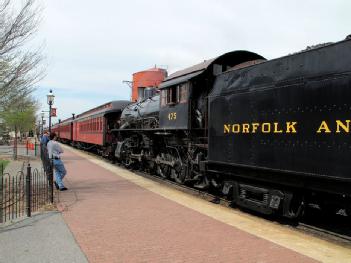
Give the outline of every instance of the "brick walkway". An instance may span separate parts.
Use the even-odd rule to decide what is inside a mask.
[[[250,234],[181,205],[141,187],[105,169],[66,149],[64,160],[68,173],[66,183],[69,191],[59,193],[59,206],[63,212],[64,219],[70,228],[80,246],[90,262],[285,262],[315,262],[314,260],[266,240]]]

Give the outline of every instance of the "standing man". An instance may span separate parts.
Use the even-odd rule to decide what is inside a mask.
[[[40,141],[41,157],[41,161],[42,159],[43,163],[46,158],[45,158],[47,154],[47,144],[49,140],[49,136],[48,132],[43,132],[45,133],[41,136]]]
[[[56,140],[57,140],[57,136],[54,132],[50,134],[50,140],[47,144],[47,146],[49,158],[53,160],[53,167],[55,170],[55,185],[56,189],[62,191],[69,190],[64,186],[63,182],[63,179],[67,173],[63,163],[60,156],[63,152],[63,150]]]
[[[49,140],[49,135],[47,131],[45,131],[40,140],[41,145],[45,145],[46,146]]]

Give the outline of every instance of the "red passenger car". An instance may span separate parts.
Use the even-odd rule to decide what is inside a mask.
[[[72,134],[73,118],[69,118],[59,123],[59,128],[58,137],[60,141],[64,143],[68,143],[72,141]]]
[[[59,136],[60,125],[59,127],[60,124],[58,123],[56,124],[54,124],[51,128],[51,132],[54,132]],[[44,129],[44,131],[48,131],[48,129]]]
[[[110,131],[115,128],[119,128],[119,121],[122,110],[129,104],[132,102],[128,101],[111,101],[113,102],[106,103],[102,105],[85,112],[79,115],[73,120],[72,131],[73,139],[72,137],[73,144],[80,148],[86,149],[90,149],[97,148],[95,149],[105,156],[111,154],[112,145],[116,143],[116,139],[115,139]]]

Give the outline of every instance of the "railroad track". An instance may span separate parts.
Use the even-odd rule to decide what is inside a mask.
[[[304,232],[307,232],[313,235],[318,236],[324,238],[324,237],[331,241],[331,239],[334,241],[351,247],[351,237],[347,235],[344,235],[337,233],[318,227],[309,224],[303,223],[299,223],[299,224],[296,228]]]
[[[351,250],[351,231],[349,235],[337,233],[340,231],[333,231],[319,227],[309,223],[303,222],[296,223],[296,221],[288,220],[284,218],[269,217],[260,215],[250,211],[244,210],[244,212],[249,212],[252,216],[256,216],[259,218],[264,218],[271,221],[279,224],[288,228],[292,228],[307,234],[315,236],[325,240],[349,247]],[[205,200],[225,207],[229,207],[232,209],[239,209],[232,206],[231,201],[217,196],[213,194],[209,193],[172,181],[144,172],[145,171],[132,170],[132,172],[138,175],[143,177],[186,193]],[[91,152],[83,151],[90,155],[98,158],[107,162],[112,163],[105,158]],[[121,168],[126,169],[123,165],[118,163],[113,164]],[[351,226],[351,220],[350,223]]]

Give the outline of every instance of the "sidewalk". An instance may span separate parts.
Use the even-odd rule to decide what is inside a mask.
[[[70,262],[83,263],[88,262],[85,256],[80,249],[64,220],[61,213],[55,211],[36,213],[29,218],[23,217],[5,223],[0,226],[0,263],[33,263],[46,262],[55,263]],[[29,160],[33,173],[35,169],[42,171],[42,164],[40,159],[28,158],[19,157],[17,161],[11,160],[4,170],[4,174],[15,175],[22,172],[26,176],[28,161]]]
[[[8,174],[12,175],[16,175],[18,172],[22,172],[25,174],[26,174],[28,163],[28,159],[22,158],[20,159],[22,160],[17,160],[15,161],[10,159],[10,163],[5,167],[4,174],[8,173]],[[34,169],[37,169],[39,171],[43,170],[42,169],[42,164],[40,159],[30,159],[29,162],[33,172]]]
[[[84,255],[81,251],[68,227],[67,227],[60,212],[47,212],[42,214],[37,214],[30,218],[26,218],[8,226],[0,227],[0,263],[49,263],[61,263],[65,262],[76,263],[83,263],[88,262]]]
[[[192,262],[285,262],[349,262],[351,251],[346,248],[303,234],[271,222],[230,209],[213,204],[144,178],[94,157],[65,147],[64,160],[68,173],[65,181],[68,191],[56,192],[60,212],[47,212],[21,221],[13,225],[0,228],[0,263],[16,262],[78,262]]]
[[[220,207],[176,191],[90,156],[65,147],[64,161],[68,172],[66,184],[70,191],[60,192],[60,206],[65,220],[83,251],[90,262],[280,262],[316,262],[312,257],[331,262],[345,262],[351,253],[334,246],[278,226],[259,219],[251,219],[246,215],[239,215],[233,210]],[[238,228],[246,226],[246,232]]]

